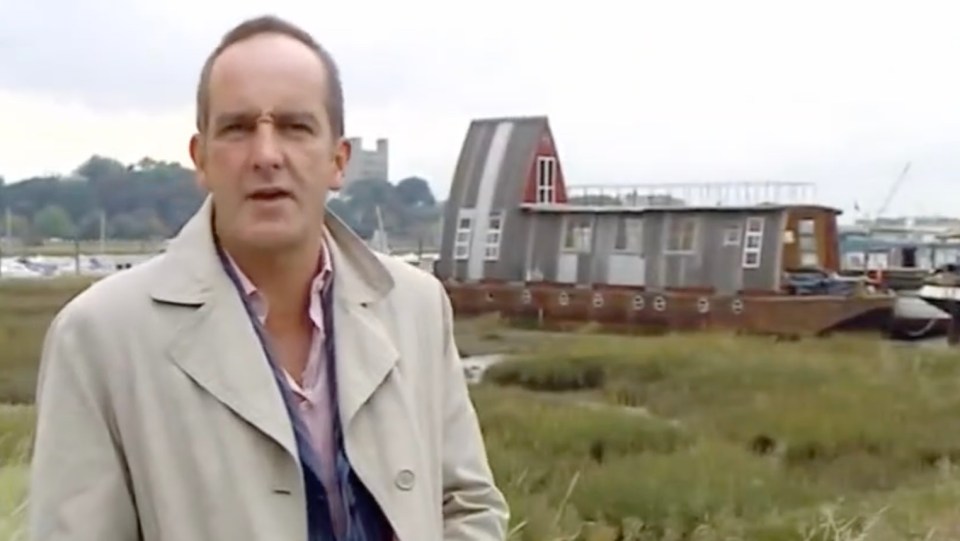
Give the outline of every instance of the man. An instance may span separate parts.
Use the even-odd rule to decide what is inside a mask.
[[[339,189],[351,149],[344,139],[342,90],[335,62],[307,33],[275,17],[246,21],[227,34],[202,71],[197,98],[197,132],[189,143],[199,183],[210,195],[162,256],[96,283],[66,306],[53,321],[44,345],[38,392],[38,421],[32,469],[29,521],[33,539],[45,541],[210,540],[482,541],[506,539],[507,507],[491,475],[453,337],[450,303],[437,279],[406,264],[373,252],[323,207],[329,189]]]

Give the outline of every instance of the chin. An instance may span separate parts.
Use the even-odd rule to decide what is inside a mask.
[[[294,231],[286,229],[270,228],[261,229],[248,231],[239,236],[239,240],[250,247],[266,251],[279,251],[289,249],[298,246],[305,240],[306,236],[303,231],[298,229]]]

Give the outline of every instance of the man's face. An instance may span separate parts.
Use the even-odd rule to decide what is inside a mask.
[[[324,65],[315,52],[295,39],[275,34],[263,34],[229,46],[214,62],[209,81],[209,111],[207,129],[191,139],[190,149],[201,186],[210,192],[214,205],[218,235],[246,248],[264,250],[280,250],[294,248],[314,240],[322,229],[323,212],[328,189],[339,189],[350,150],[348,144],[332,133],[324,101],[329,91]]]

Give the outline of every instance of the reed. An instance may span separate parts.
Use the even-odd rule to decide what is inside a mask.
[[[548,334],[504,328],[494,317],[458,322],[458,341],[465,353],[508,352],[516,357],[489,370],[485,382],[472,388],[494,473],[512,505],[511,539],[535,541],[891,541],[960,539],[960,484],[955,465],[960,458],[956,413],[960,408],[960,367],[954,353],[850,337],[791,342],[713,334],[634,338],[583,333]],[[0,282],[0,403],[22,402],[0,407],[0,539],[24,539],[29,449],[34,417],[31,402],[40,343],[54,312],[86,285],[75,280],[13,284]]]

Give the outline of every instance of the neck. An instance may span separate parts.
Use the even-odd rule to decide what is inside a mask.
[[[243,273],[256,287],[267,300],[270,307],[270,319],[277,323],[284,322],[295,323],[303,319],[308,305],[311,285],[316,275],[321,257],[329,257],[323,250],[322,235],[300,246],[281,251],[269,252],[229,242],[226,238],[220,243]]]

